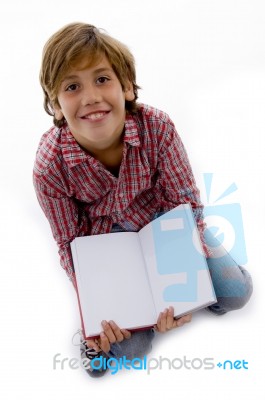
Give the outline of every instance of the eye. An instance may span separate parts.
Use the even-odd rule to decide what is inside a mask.
[[[76,84],[71,84],[67,86],[65,90],[66,91],[76,91],[78,89],[78,85]]]
[[[97,77],[96,83],[101,84],[103,84],[110,80],[111,79],[105,76],[103,76],[98,78]]]

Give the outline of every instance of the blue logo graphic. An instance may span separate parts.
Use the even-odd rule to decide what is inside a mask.
[[[208,267],[200,245],[194,234],[197,230],[196,224],[191,210],[188,205],[181,205],[184,207],[179,210],[172,210],[168,213],[159,217],[152,222],[158,273],[162,275],[175,274],[180,274],[185,275],[182,282],[167,286],[164,290],[163,297],[166,302],[189,302],[196,301],[198,296],[198,272]],[[218,264],[213,273],[218,274],[223,276],[225,268],[245,264],[247,260],[241,209],[239,204],[215,204],[238,189],[234,182],[215,200],[213,205],[207,204],[204,209],[205,221],[207,225],[205,232],[205,239],[208,246],[213,252],[212,258],[218,258]],[[241,297],[245,295],[245,289],[242,283],[234,280],[230,273],[228,280],[227,286],[232,285],[235,289],[235,296]],[[207,203],[209,203],[213,174],[205,172],[204,177],[205,186],[207,197]],[[226,297],[225,287],[222,292],[216,295]],[[237,260],[231,265],[232,259]],[[224,270],[221,266],[225,266]]]
[[[218,258],[225,257],[227,251],[236,260],[239,265],[246,264],[247,258],[245,242],[241,209],[240,205],[237,203],[216,205],[216,203],[237,190],[237,185],[233,183],[212,203],[215,205],[206,205],[204,208],[204,214],[208,229],[205,234],[206,237],[212,235],[216,239],[212,241],[211,245]],[[207,198],[207,203],[209,203],[212,183],[213,173],[204,173],[204,179]]]

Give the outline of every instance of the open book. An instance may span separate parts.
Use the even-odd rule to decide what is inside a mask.
[[[76,276],[80,311],[84,334],[86,338],[97,337],[102,330],[101,320],[114,320],[120,328],[132,330],[155,325],[160,312],[172,305],[176,318],[214,303],[216,299],[208,268],[191,208],[189,204],[183,204],[162,215],[148,224],[138,232],[124,232],[78,237],[72,241],[71,248]]]

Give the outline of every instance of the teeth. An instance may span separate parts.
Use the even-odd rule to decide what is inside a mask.
[[[107,113],[104,112],[100,112],[92,114],[91,114],[84,117],[85,119],[89,119],[94,120],[98,119],[102,117]]]

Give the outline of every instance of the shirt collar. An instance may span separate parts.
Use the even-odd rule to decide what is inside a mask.
[[[135,116],[128,114],[126,117],[125,123],[125,127],[124,142],[125,142],[132,146],[139,147],[141,144],[139,136],[138,126],[137,125]]]
[[[70,167],[74,167],[79,164],[87,160],[88,155],[79,145],[71,133],[69,128],[68,125],[64,125],[61,129],[61,144],[62,154],[65,161],[69,166]]]
[[[71,133],[68,125],[64,125],[61,129],[61,142],[62,154],[65,161],[71,168],[79,164],[89,160],[90,160],[93,164],[96,160],[84,151],[77,142]],[[126,115],[125,126],[124,141],[130,145],[138,148],[141,144],[139,136],[138,127],[136,123],[135,117],[132,115]]]

